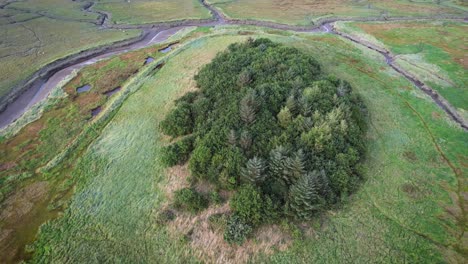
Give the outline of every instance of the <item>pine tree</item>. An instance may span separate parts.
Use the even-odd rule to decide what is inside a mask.
[[[284,128],[288,127],[292,120],[292,115],[288,108],[289,107],[283,107],[279,113],[278,113],[277,117],[280,125]]]
[[[266,168],[265,163],[261,158],[255,157],[254,157],[247,162],[246,167],[242,169],[241,174],[244,180],[252,184],[258,184],[262,183],[265,179],[266,177],[265,170]]]
[[[252,138],[249,132],[247,131],[243,131],[241,134],[239,142],[240,146],[245,150],[251,149],[250,148],[252,144]]]
[[[285,182],[289,184],[293,183],[305,173],[304,159],[304,155],[302,150],[301,149],[296,152],[294,156],[286,159],[285,165],[287,169],[287,173],[284,177]]]
[[[336,196],[330,186],[330,181],[324,170],[322,170],[318,175],[319,194],[329,203],[333,203],[336,197]]]
[[[283,181],[284,181],[284,175],[287,171],[286,163],[287,157],[287,151],[284,147],[280,146],[278,146],[270,152],[269,169],[272,176]]]
[[[311,219],[315,212],[316,212],[321,208],[324,203],[323,198],[319,194],[319,183],[318,181],[319,175],[315,170],[314,172],[305,174],[301,176],[297,182],[290,188],[288,206],[289,211],[298,219],[306,220]]]
[[[298,106],[299,110],[302,115],[305,116],[310,116],[312,113],[312,108],[310,104],[307,100],[306,98],[302,97],[299,99]]]
[[[228,137],[228,143],[233,146],[235,146],[237,143],[237,138],[236,131],[233,129],[231,129],[227,137]]]
[[[241,100],[240,105],[240,116],[242,121],[247,124],[252,124],[254,121],[255,123],[256,113],[258,109],[258,99],[255,93],[254,92],[250,92]]]
[[[286,106],[289,110],[292,115],[294,116],[298,114],[297,112],[298,112],[297,102],[293,95],[290,95],[286,101]]]
[[[307,117],[306,117],[304,121],[304,125],[305,131],[307,131],[313,128],[314,124],[313,120],[311,119],[313,118]]]

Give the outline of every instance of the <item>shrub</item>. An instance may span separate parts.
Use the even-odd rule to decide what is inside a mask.
[[[252,226],[243,220],[239,215],[235,214],[234,214],[228,219],[226,228],[224,234],[224,238],[228,243],[232,244],[234,243],[239,245],[243,243],[251,233],[252,231]]]
[[[193,120],[191,114],[191,104],[184,102],[177,105],[178,106],[172,110],[160,124],[161,130],[167,135],[174,137],[190,134],[192,132],[193,124]]]
[[[223,200],[219,193],[215,191],[211,191],[213,192],[210,192],[210,202],[216,204],[220,204],[224,201]]]
[[[195,213],[204,209],[208,207],[208,202],[206,198],[195,190],[191,188],[182,188],[184,189],[177,190],[174,195],[174,206],[181,209]]]
[[[157,223],[162,224],[164,224],[173,220],[176,218],[175,214],[172,210],[168,209],[166,209],[159,212],[156,218]]]
[[[257,225],[261,222],[262,218],[263,206],[263,200],[260,192],[256,188],[251,185],[243,185],[239,191],[235,193],[230,202],[231,209],[244,221],[253,225]]]
[[[161,155],[161,161],[164,165],[169,167],[185,163],[188,160],[189,156],[193,149],[193,136],[188,136],[168,146],[162,148]]]

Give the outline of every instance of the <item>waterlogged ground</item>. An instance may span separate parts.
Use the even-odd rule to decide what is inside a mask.
[[[365,164],[366,180],[360,190],[344,203],[343,208],[330,211],[314,221],[309,235],[295,242],[285,251],[270,255],[252,256],[254,260],[264,260],[275,263],[300,263],[304,260],[320,263],[330,263],[346,261],[357,263],[376,262],[454,262],[464,260],[458,249],[467,247],[462,240],[464,212],[460,209],[464,177],[468,136],[464,131],[446,117],[445,113],[420,91],[388,67],[381,56],[331,35],[309,35],[270,31],[270,34],[251,31],[252,37],[263,36],[295,46],[313,54],[327,71],[351,82],[368,106],[370,115],[368,139],[369,149]],[[62,217],[43,226],[36,245],[34,260],[44,262],[129,262],[137,260],[149,263],[195,262],[194,253],[204,259],[204,254],[195,251],[185,239],[178,239],[163,226],[156,224],[155,215],[166,199],[159,187],[167,182],[166,174],[156,161],[162,141],[157,124],[173,104],[173,100],[194,87],[193,76],[201,65],[208,63],[218,51],[222,50],[230,43],[243,40],[248,36],[236,36],[238,30],[228,31],[224,35],[200,39],[190,44],[185,51],[183,46],[175,49],[171,59],[155,74],[146,79],[142,87],[125,102],[116,115],[78,161],[72,173],[77,182],[76,191]],[[242,28],[243,34],[249,35],[249,29]]]

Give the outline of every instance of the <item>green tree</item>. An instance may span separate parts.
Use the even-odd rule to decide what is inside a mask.
[[[235,146],[237,143],[237,138],[236,131],[233,129],[231,129],[228,135],[228,143],[233,146]]]
[[[255,121],[256,117],[256,113],[258,109],[258,99],[255,93],[254,92],[250,92],[241,100],[240,105],[240,116],[243,122],[247,124],[251,124]]]
[[[262,184],[266,177],[266,175],[265,171],[266,167],[265,163],[261,158],[255,157],[254,157],[247,162],[246,167],[242,169],[241,174],[244,180],[249,183],[254,184]]]
[[[288,177],[286,181],[291,184],[292,183],[293,183],[305,173],[304,156],[302,149],[299,149],[291,158],[287,158],[285,165],[286,165]]]
[[[292,115],[288,107],[283,107],[279,113],[278,113],[277,117],[280,125],[284,128],[288,127],[292,120]]]
[[[319,175],[315,170],[314,172],[305,174],[291,187],[289,194],[288,209],[295,217],[299,219],[306,220],[311,219],[314,214],[323,206],[324,202],[323,198],[319,194],[320,188]]]
[[[263,206],[263,201],[261,193],[252,185],[248,184],[244,185],[235,193],[230,202],[230,206],[233,211],[246,222],[253,225],[257,225],[261,222],[262,218]]]

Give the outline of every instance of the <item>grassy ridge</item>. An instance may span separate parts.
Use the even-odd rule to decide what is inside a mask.
[[[327,212],[324,218],[314,222],[314,235],[296,243],[288,251],[270,256],[255,256],[257,260],[266,258],[274,262],[301,262],[305,259],[320,262],[390,262],[439,262],[445,259],[453,260],[458,256],[453,247],[465,247],[457,238],[463,227],[461,222],[446,213],[447,209],[457,213],[456,200],[460,177],[448,166],[448,162],[459,170],[466,159],[467,137],[465,133],[445,117],[443,112],[414,87],[387,67],[379,56],[356,47],[333,36],[311,36],[303,35],[287,36],[259,34],[297,47],[313,54],[328,71],[349,81],[362,96],[370,110],[369,152],[365,166],[367,180],[360,189],[341,210]],[[243,40],[244,36],[223,35],[222,37],[203,38],[194,42],[185,50],[173,58],[155,75],[150,77],[140,89],[128,99],[112,121],[80,159],[71,174],[78,179],[77,189],[63,217],[43,226],[36,248],[35,261],[58,261],[66,259],[77,261],[133,261],[137,259],[148,262],[169,263],[195,261],[186,255],[192,250],[178,240],[171,239],[166,229],[155,224],[155,214],[165,198],[158,191],[157,183],[165,183],[165,173],[156,161],[161,142],[157,124],[173,104],[172,101],[194,86],[192,76],[200,66],[210,61],[214,54],[232,42]]]

